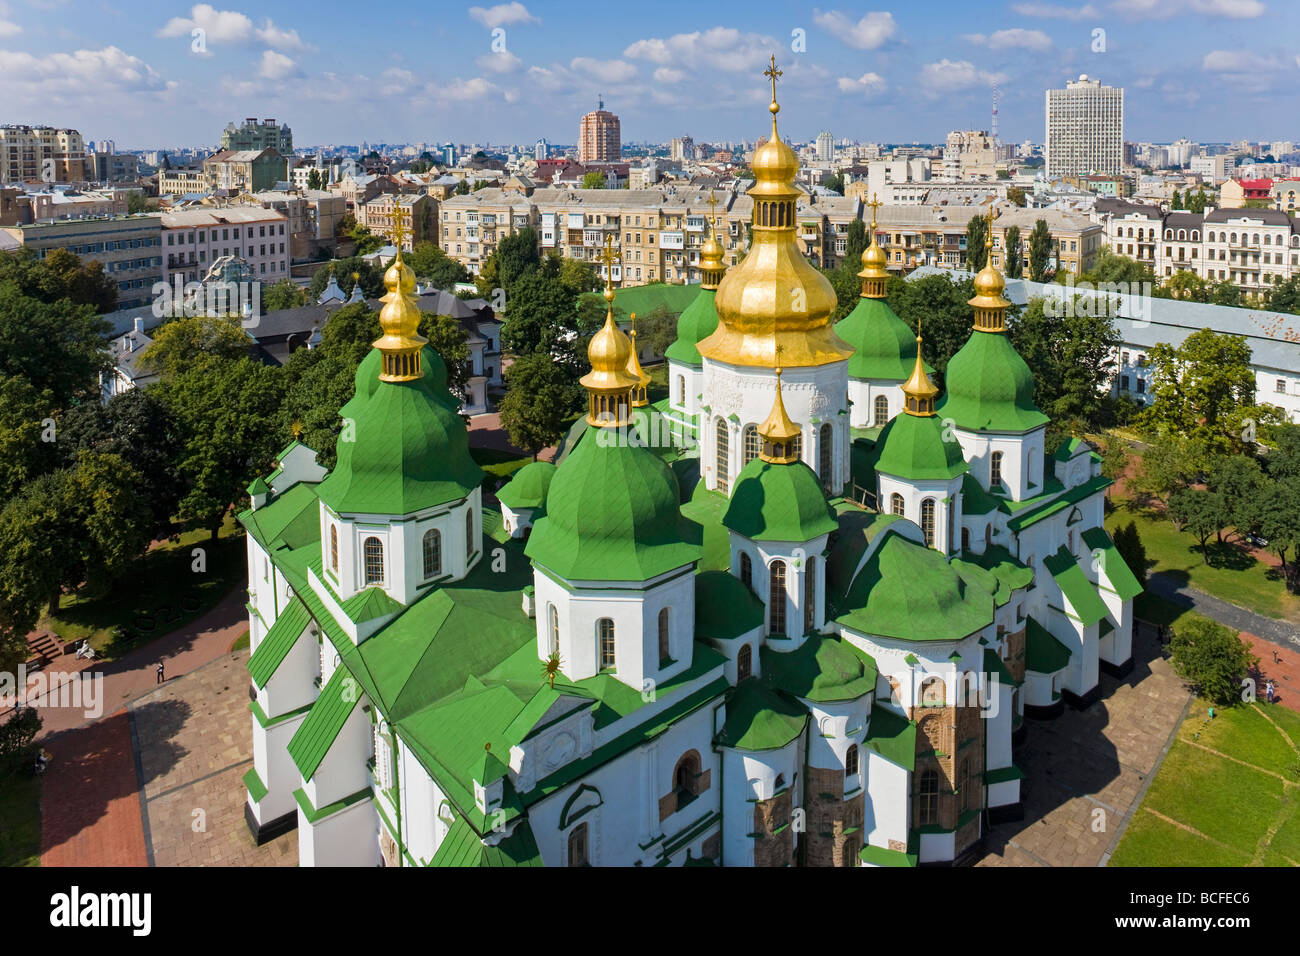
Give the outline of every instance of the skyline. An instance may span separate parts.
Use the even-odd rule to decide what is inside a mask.
[[[1288,82],[1300,78],[1300,57],[1258,35],[1285,36],[1300,20],[1293,8],[1260,0],[1143,0],[1139,2],[959,4],[943,1],[922,11],[756,2],[742,24],[726,25],[679,1],[655,6],[655,22],[674,24],[672,30],[606,16],[596,4],[521,3],[452,5],[411,12],[399,30],[361,26],[339,35],[356,11],[329,0],[306,12],[284,1],[260,4],[256,16],[238,5],[98,4],[84,8],[62,0],[0,0],[0,64],[10,96],[1,122],[74,127],[88,139],[114,139],[121,149],[213,145],[227,122],[271,116],[292,127],[297,146],[359,143],[576,141],[579,118],[601,98],[622,122],[624,142],[661,142],[687,134],[700,141],[751,140],[766,133],[767,84],[760,72],[773,52],[783,73],[779,91],[782,135],[804,142],[826,128],[836,137],[871,142],[939,142],[950,129],[989,129],[994,83],[999,88],[999,131],[1002,142],[1044,139],[1044,92],[1084,73],[1125,90],[1125,140],[1154,142],[1300,139],[1285,127]]]

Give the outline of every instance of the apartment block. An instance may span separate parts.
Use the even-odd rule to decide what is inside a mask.
[[[211,264],[221,257],[234,256],[246,262],[252,274],[262,280],[273,283],[289,276],[291,236],[287,217],[281,212],[256,205],[236,205],[227,207],[208,207],[180,210],[161,214],[164,255],[162,263],[162,280],[170,282],[177,274],[186,282],[202,280]]]
[[[221,149],[232,151],[252,151],[259,152],[266,149],[274,149],[283,156],[293,156],[293,139],[290,127],[278,125],[276,120],[272,118],[264,119],[260,122],[254,117],[245,119],[242,125],[236,126],[232,121],[224,128],[221,138]]]
[[[436,232],[438,201],[424,193],[399,195],[393,194],[382,194],[358,207],[356,217],[358,224],[367,227],[373,234],[384,235],[391,243],[394,238],[393,220],[395,207],[399,210],[403,226],[404,241],[403,248],[410,250],[415,243],[429,238]]]
[[[1046,90],[1045,172],[1048,179],[1094,173],[1110,175],[1120,175],[1123,143],[1124,89],[1106,86],[1084,74],[1076,81],[1068,81],[1065,90]]]
[[[60,129],[44,126],[6,125],[0,127],[0,184],[52,182],[82,182],[93,176],[93,158],[88,167],[84,140],[76,129]]]
[[[66,249],[83,259],[102,263],[106,273],[118,286],[118,308],[125,309],[145,305],[152,301],[152,288],[162,277],[162,224],[160,215],[141,214],[93,219],[67,219],[0,228],[0,249],[32,248],[43,258],[55,249]]]

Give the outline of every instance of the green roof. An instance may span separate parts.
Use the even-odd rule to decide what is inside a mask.
[[[401,603],[392,598],[380,587],[369,587],[359,592],[340,604],[342,609],[354,623],[362,623],[377,618],[399,613],[404,607]]]
[[[1033,400],[1034,384],[1033,375],[1024,360],[1015,350],[1006,334],[976,330],[950,360],[945,372],[946,395],[937,410],[940,418],[952,418],[960,429],[975,431],[1026,432],[1044,425],[1050,420],[1035,405]]]
[[[546,514],[535,523],[525,554],[551,573],[568,580],[644,580],[697,561],[701,558],[701,527],[683,516],[679,510],[680,492],[674,472],[658,456],[612,429],[605,435],[587,436],[559,466],[548,492]]]
[[[703,290],[701,284],[670,284],[661,282],[616,289],[614,303],[616,317],[622,321],[634,311],[641,319],[660,309],[674,316],[680,315],[696,298]],[[599,293],[591,292],[584,295],[604,305]]]
[[[697,348],[698,343],[713,333],[720,322],[715,307],[715,290],[702,288],[680,315],[677,324],[677,337],[664,353],[668,360],[696,366],[702,365],[702,359]]]
[[[916,723],[877,703],[871,712],[868,730],[864,745],[894,763],[910,771],[915,768]]]
[[[988,514],[998,509],[998,500],[988,493],[973,475],[968,472],[963,476],[962,493],[962,514],[975,516]]]
[[[1067,667],[1072,652],[1035,619],[1031,616],[1026,623],[1026,668],[1038,674],[1051,675]]]
[[[259,476],[246,488],[249,495],[252,496],[271,493],[271,489],[263,477]]]
[[[255,510],[246,510],[238,515],[239,520],[258,543],[269,552],[274,552],[282,547],[296,548],[313,541],[319,543],[320,527],[319,505],[314,483],[297,483],[265,505]]]
[[[915,365],[917,344],[913,331],[894,311],[886,300],[864,297],[860,297],[852,310],[834,326],[835,334],[855,348],[848,364],[848,375],[853,379],[895,381],[901,383],[908,379]],[[934,371],[927,365],[927,371]]]
[[[1105,577],[1122,600],[1131,600],[1143,592],[1143,587],[1118,551],[1111,537],[1105,529],[1099,527],[1086,530],[1082,533],[1083,540],[1092,552],[1102,551],[1102,570]]]
[[[1023,564],[1001,545],[989,545],[982,554],[963,552],[959,561],[964,563],[974,565],[991,573],[997,585],[993,592],[997,606],[1001,607],[1007,603],[1015,590],[1026,588],[1033,582],[1034,574],[1032,569]]]
[[[357,682],[351,678],[348,668],[339,666],[323,688],[304,721],[298,728],[288,745],[288,752],[305,780],[310,779],[319,767],[361,696]]]
[[[494,846],[484,845],[479,836],[463,818],[458,817],[444,838],[429,865],[440,867],[505,867],[516,866],[539,867],[543,865],[533,832],[528,820],[521,821],[510,834]]]
[[[985,587],[975,587],[953,565],[938,551],[913,541],[888,528],[884,539],[854,578],[847,593],[836,605],[841,609],[836,621],[862,633],[916,641],[955,641],[973,633],[993,622],[994,596]]]
[[[1074,615],[1086,625],[1094,624],[1107,616],[1107,610],[1096,589],[1072,553],[1063,544],[1058,551],[1044,559],[1045,565],[1074,609]]]
[[[789,542],[806,542],[835,530],[838,525],[817,475],[802,461],[776,465],[755,457],[744,467],[737,478],[730,502],[722,520],[727,528],[751,540],[771,540]]]
[[[987,770],[984,775],[984,782],[990,785],[1024,779],[1027,775],[1020,768],[1012,764],[1011,766]]]
[[[544,504],[549,486],[557,469],[553,463],[542,461],[534,461],[515,472],[508,483],[496,492],[497,499],[511,509],[537,508]]]
[[[727,570],[701,571],[695,578],[695,633],[697,638],[726,640],[736,638],[763,625],[765,612],[763,604],[753,592]]]
[[[853,700],[875,690],[877,668],[873,659],[851,643],[836,636],[813,633],[808,636],[798,649],[782,653],[770,645],[764,645],[760,651],[763,676],[770,682],[785,692],[804,699],[820,702]]]
[[[1011,687],[1015,686],[1015,680],[996,651],[987,647],[984,652],[984,671],[991,676],[996,675],[999,682]]]
[[[265,687],[270,678],[311,621],[311,617],[304,603],[295,596],[283,609],[250,657],[246,665],[254,684],[259,688]]]
[[[859,859],[864,863],[880,867],[916,867],[919,858],[919,854],[887,849],[868,844],[860,850]]]
[[[756,677],[741,682],[726,698],[726,721],[717,738],[717,743],[730,748],[752,751],[761,751],[781,748],[793,741],[804,731],[809,715],[803,706],[785,697]]]
[[[381,353],[372,349],[358,367],[356,394],[339,412],[350,425],[337,443],[337,466],[319,485],[318,496],[336,513],[364,513],[402,515],[464,498],[480,485],[484,474],[469,454],[466,424],[453,409],[445,385],[438,391],[428,356],[436,354],[427,345],[423,350],[425,373],[421,379],[408,382],[380,382]],[[350,431],[355,440],[344,440]]]
[[[880,451],[874,466],[876,472],[907,480],[948,479],[970,472],[960,444],[939,416],[918,416],[903,412],[890,419],[876,443]]]
[[[1018,532],[1106,488],[1112,483],[1112,479],[1099,475],[1061,493],[1058,497],[1035,504],[1030,508],[1018,514],[1007,522],[1008,528],[1014,532]],[[1010,509],[1010,504],[1004,503]]]

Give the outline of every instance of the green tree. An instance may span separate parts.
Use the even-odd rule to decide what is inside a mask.
[[[141,192],[134,191],[129,193],[127,197],[129,214],[139,214],[158,211],[159,205],[156,199],[152,199]]]
[[[543,353],[534,353],[516,359],[505,372],[506,394],[500,405],[500,419],[513,445],[530,453],[535,459],[540,450],[559,441],[565,432],[568,419],[581,404],[580,393],[571,374]]]
[[[56,463],[57,442],[42,439],[50,437],[63,438],[62,427],[55,428],[49,392],[39,392],[25,379],[19,376],[8,376],[0,380],[0,501],[8,500],[28,481],[52,469]],[[99,403],[91,401],[83,404],[98,409]]]
[[[261,303],[263,311],[270,312],[300,307],[307,304],[307,293],[288,277],[268,287],[264,282],[261,294]]]
[[[435,288],[449,291],[456,283],[469,281],[470,275],[463,265],[447,255],[435,242],[425,240],[416,243],[411,251],[405,255],[404,259],[416,275],[432,283]]]
[[[676,317],[664,306],[658,306],[649,313],[638,317],[637,321],[638,343],[650,349],[651,353],[656,356],[663,356],[668,347],[676,340]]]
[[[566,257],[555,256],[559,259],[559,274],[560,280],[575,296],[587,292],[598,291],[602,286],[601,278],[592,264],[582,260]]]
[[[466,180],[462,179],[457,185],[454,190],[454,194],[459,196],[468,195],[471,190]]]
[[[1209,299],[1210,303],[1217,305],[1237,307],[1241,307],[1241,293],[1239,288],[1229,280],[1223,280],[1210,286]]]
[[[1040,218],[1036,222],[1031,234],[1029,242],[1029,258],[1030,280],[1036,282],[1042,282],[1046,280],[1048,263],[1051,256],[1051,236],[1046,220]]]
[[[1300,314],[1300,276],[1293,276],[1271,287],[1266,297],[1268,308],[1274,311]]]
[[[1184,206],[1182,197],[1177,189],[1175,189],[1172,195],[1171,202],[1171,210],[1182,210]]]
[[[1027,196],[1023,187],[1008,187],[1007,194],[1007,199],[1019,207],[1024,208],[1027,204]]]
[[[378,298],[384,294],[386,290],[383,279],[384,267],[376,263],[370,263],[358,257],[350,257],[321,265],[316,271],[307,289],[307,298],[309,303],[315,303],[326,287],[332,269],[341,290],[349,296],[355,282],[354,275],[359,275],[364,296],[368,299]]]
[[[585,173],[581,182],[581,188],[586,189],[605,189],[607,182],[604,171],[596,170]]]
[[[1192,534],[1199,542],[1204,563],[1209,564],[1207,543],[1210,536],[1219,534],[1228,521],[1227,508],[1222,495],[1200,489],[1190,488],[1177,491],[1169,498],[1169,511],[1177,527]]]
[[[915,330],[919,321],[923,322],[925,359],[936,370],[937,383],[942,387],[948,361],[969,339],[975,312],[968,302],[974,295],[973,279],[955,281],[945,274],[933,274],[910,282],[893,276],[888,283],[888,298],[896,313]]]
[[[1232,525],[1240,531],[1246,529],[1251,519],[1250,509],[1266,479],[1260,463],[1252,457],[1244,455],[1217,456],[1212,460],[1207,479],[1207,488],[1220,495],[1224,502],[1226,518],[1225,525]]]
[[[1007,228],[1005,233],[1006,251],[1005,257],[1006,275],[1011,278],[1021,278],[1023,274],[1024,260],[1023,244],[1019,227],[1014,225]]]
[[[1170,641],[1171,663],[1178,676],[1190,684],[1199,694],[1218,706],[1232,706],[1240,701],[1243,682],[1251,668],[1260,662],[1246,643],[1225,626],[1205,618],[1187,615],[1174,626]]]
[[[22,294],[11,284],[0,282],[0,377],[16,376],[25,379],[38,392],[49,392],[53,407],[64,408],[74,400],[93,400],[97,398],[99,373],[110,368],[107,335],[110,326],[88,305],[75,305],[68,300],[48,302]]]
[[[858,301],[861,294],[862,280],[855,274],[861,267],[860,263],[855,267],[847,257],[841,267],[821,270],[835,291],[837,298],[837,306],[830,318],[830,322],[837,322],[851,311]]]
[[[987,234],[987,224],[983,216],[975,215],[969,220],[966,233],[966,267],[968,271],[977,272],[983,268],[986,262],[987,252],[985,248],[985,241]]]
[[[1281,423],[1273,429],[1271,439],[1272,445],[1264,461],[1264,465],[1269,477],[1277,480],[1288,479],[1300,479],[1300,424]]]
[[[849,224],[846,235],[846,244],[843,263],[846,267],[850,267],[855,271],[861,268],[861,256],[870,243],[866,225],[861,219],[855,219]]]
[[[1172,434],[1159,436],[1148,445],[1142,455],[1133,486],[1141,493],[1168,503],[1175,493],[1186,488],[1197,479],[1204,466],[1206,456],[1203,443]]]
[[[196,316],[175,319],[162,325],[154,332],[153,341],[141,355],[140,363],[143,368],[157,372],[163,378],[169,377],[193,362],[197,356],[208,355],[225,359],[238,359],[249,354],[251,343],[238,318]]]
[[[1144,282],[1150,282],[1153,286],[1158,284],[1151,268],[1129,257],[1116,253],[1108,246],[1102,246],[1095,258],[1091,269],[1079,278],[1096,284],[1107,283],[1126,283],[1129,287],[1138,286]]]
[[[1091,315],[1091,299],[1077,296],[1063,317],[1048,316],[1043,298],[1032,299],[1023,311],[1010,322],[1009,333],[1013,344],[1035,374],[1035,403],[1054,420],[1079,420],[1092,430],[1100,425],[1113,372],[1113,356],[1121,341],[1113,321],[1106,315]]]
[[[507,297],[511,294],[515,282],[525,274],[538,268],[542,262],[539,253],[539,236],[532,227],[524,227],[517,232],[501,239],[494,254],[497,262],[501,287],[505,289]]]
[[[1101,472],[1104,477],[1108,478],[1113,482],[1118,482],[1125,473],[1130,462],[1130,456],[1127,444],[1117,436],[1107,435],[1102,454]],[[1110,487],[1106,493],[1109,498]]]
[[[844,180],[842,172],[836,172],[827,178],[823,184],[825,188],[842,195],[844,190]]]
[[[1184,301],[1203,303],[1209,300],[1210,292],[1206,282],[1190,270],[1180,270],[1168,279],[1164,285],[1172,298]]]
[[[1148,562],[1145,548],[1141,541],[1135,522],[1131,521],[1125,526],[1120,526],[1115,529],[1113,539],[1118,552],[1139,582],[1145,587],[1148,576]]]
[[[522,275],[508,293],[502,335],[503,347],[518,357],[539,353],[558,355],[566,351],[565,336],[575,330],[575,296],[560,277],[558,265],[549,257],[544,265]]]

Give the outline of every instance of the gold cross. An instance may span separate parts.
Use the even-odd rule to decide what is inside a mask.
[[[616,262],[621,262],[621,255],[618,251],[613,249],[613,238],[612,234],[607,233],[605,237],[605,248],[598,258],[606,266],[606,290],[612,289],[612,265]]]
[[[783,75],[783,72],[777,68],[774,53],[771,57],[769,69],[765,70],[763,75],[770,77],[772,89],[772,100],[774,104],[776,100],[776,82],[779,77]]]
[[[711,189],[709,196],[708,204],[710,207],[710,222],[715,224],[716,220],[715,208],[717,204],[716,194]]]
[[[404,238],[402,217],[400,204],[395,196],[390,217],[392,221],[393,240],[400,254]]]
[[[872,220],[871,225],[873,232],[873,236],[877,224],[876,215],[877,210],[884,204],[878,200],[876,193],[872,193],[872,200],[863,204],[872,209]]]
[[[777,343],[775,347],[776,366],[775,370],[778,377],[782,374],[781,357],[786,348],[781,343]]]

